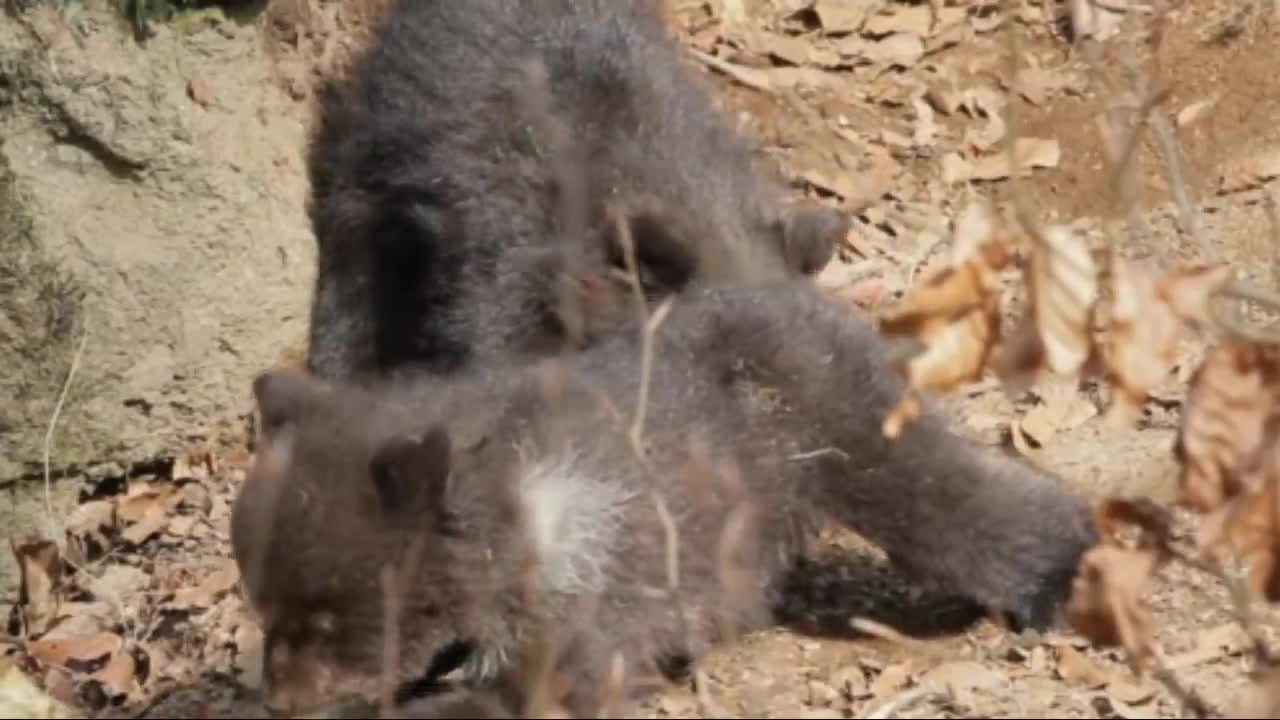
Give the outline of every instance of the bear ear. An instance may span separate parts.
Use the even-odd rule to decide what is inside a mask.
[[[285,369],[265,372],[256,377],[252,385],[252,391],[262,423],[262,431],[268,434],[279,428],[296,422],[306,413],[318,407],[330,389],[327,383],[301,370]]]
[[[420,437],[401,436],[386,443],[375,452],[370,462],[370,476],[382,508],[388,515],[420,519],[424,513],[442,514],[445,510],[445,498],[452,465],[452,450],[450,434],[442,425],[436,425]]]
[[[645,210],[636,210],[625,216],[625,228],[634,246],[634,255],[641,282],[647,291],[665,294],[681,291],[697,272],[699,259],[679,234],[679,230],[659,214]],[[607,232],[606,252],[610,262],[623,272],[627,271],[626,241],[619,226],[612,223]]]
[[[851,220],[847,214],[835,208],[804,206],[783,209],[780,221],[783,246],[788,265],[805,275],[815,275],[825,267],[834,255],[836,247],[844,238],[851,228]]]

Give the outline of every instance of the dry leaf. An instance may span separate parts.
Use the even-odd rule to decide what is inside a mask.
[[[140,694],[141,688],[138,681],[136,660],[127,648],[123,647],[115,652],[103,667],[91,676],[100,683],[111,696],[118,697],[123,697],[129,700],[136,700]]]
[[[904,687],[911,678],[911,666],[910,661],[891,665],[883,669],[875,679],[870,683],[869,690],[872,696],[878,698],[886,696]]]
[[[90,542],[100,550],[106,549],[110,543],[110,533],[114,532],[117,520],[116,505],[114,499],[101,499],[84,502],[72,511],[67,520],[67,531],[68,537],[82,543]]]
[[[26,650],[29,655],[43,664],[67,668],[69,662],[90,663],[108,658],[123,647],[123,640],[115,633],[99,632],[86,635],[46,637],[28,643]]]
[[[1272,179],[1280,176],[1280,147],[1253,152],[1246,156],[1227,165],[1218,179],[1218,194],[1226,194],[1253,189]]]
[[[1084,654],[1069,646],[1061,646],[1056,649],[1057,661],[1057,671],[1063,679],[1073,684],[1089,689],[1098,689],[1104,687],[1110,682],[1111,674],[1088,659]]]
[[[900,304],[881,318],[880,332],[895,336],[911,336],[926,341],[944,331],[946,327],[974,312],[986,310],[994,298],[999,270],[1003,269],[1010,259],[1009,250],[999,237],[979,246],[969,255],[935,273],[909,291]]]
[[[1181,463],[1180,489],[1182,503],[1196,511],[1209,513],[1242,491],[1243,473],[1241,465],[1261,447],[1266,419],[1274,404],[1280,379],[1280,355],[1273,349],[1242,342],[1227,341],[1212,348],[1192,376],[1174,454]]]
[[[212,476],[216,470],[216,463],[213,453],[206,446],[192,448],[175,458],[172,474],[173,479],[178,480],[184,479],[205,480]]]
[[[169,516],[165,508],[160,505],[153,505],[147,509],[145,514],[135,523],[126,528],[122,534],[122,538],[127,542],[133,545],[140,545],[152,537],[159,534],[166,529],[169,523]]]
[[[1152,620],[1146,598],[1151,579],[1161,562],[1155,550],[1132,550],[1111,545],[1099,545],[1087,551],[1081,559],[1066,612],[1068,621],[1075,630],[1099,646],[1122,646],[1125,650],[1132,670],[1141,676],[1154,656]]]
[[[844,57],[859,58],[875,63],[896,67],[913,67],[923,56],[925,51],[924,44],[920,36],[909,32],[897,32],[876,41],[870,41],[855,36],[846,39],[837,44],[837,48]]]
[[[1018,71],[1017,82],[1017,92],[1029,102],[1038,106],[1044,105],[1047,101],[1050,94],[1058,90],[1070,81],[1060,69],[1036,68],[1025,68]]]
[[[64,570],[62,559],[56,545],[49,541],[38,540],[22,543],[10,542],[20,575],[19,586],[19,601],[29,632],[36,633],[43,632],[59,611],[59,591]]]
[[[971,26],[977,33],[988,33],[997,29],[1003,25],[1006,18],[1004,12],[992,12],[984,16],[980,14],[972,14],[968,16],[969,22]]]
[[[883,4],[883,0],[814,0],[813,10],[826,33],[831,34],[853,33],[859,31],[868,17]]]
[[[893,13],[879,14],[867,18],[862,27],[862,33],[876,35],[886,35],[891,33],[902,32],[911,33],[922,37],[930,35],[932,20],[932,10],[927,4],[921,4],[907,7],[897,6]],[[951,8],[953,17],[955,8]]]
[[[1094,304],[1098,295],[1097,269],[1085,240],[1065,225],[1047,227],[1043,233],[1044,243],[1036,243],[1026,267],[1025,275],[1028,297],[1028,310],[1010,341],[1001,363],[1001,375],[1007,380],[1037,374],[1044,367],[1057,375],[1074,376],[1090,356],[1093,348],[1091,326]]]
[[[1143,547],[1166,548],[1172,535],[1172,518],[1168,510],[1147,497],[1130,498],[1110,497],[1100,502],[1094,514],[1095,525],[1101,538],[1109,542],[1120,542],[1120,532],[1127,527],[1138,528],[1142,533],[1141,542]]]
[[[1280,470],[1276,465],[1280,449],[1268,447],[1266,467],[1262,468],[1265,482],[1259,487],[1249,487],[1228,504],[1205,519],[1200,530],[1198,540],[1202,553],[1221,553],[1228,550],[1234,553],[1246,568],[1248,589],[1255,595],[1272,602],[1280,599],[1280,564],[1277,556],[1280,551],[1280,485],[1277,481],[1277,474]],[[1274,446],[1274,434],[1269,434],[1268,446]]]
[[[1196,647],[1188,652],[1168,658],[1166,665],[1171,669],[1182,669],[1230,656],[1239,656],[1252,648],[1252,642],[1247,633],[1236,622],[1229,622],[1197,633]]]
[[[1061,153],[1059,142],[1055,139],[1020,137],[1014,143],[1015,172],[1019,176],[1025,176],[1033,169],[1055,167],[1059,164]],[[971,180],[979,180],[988,181],[1006,179],[1011,175],[1008,154],[1004,152],[994,152],[966,161],[967,165],[966,174],[962,177],[947,179],[949,183]]]
[[[1131,424],[1151,390],[1162,383],[1175,363],[1175,352],[1186,322],[1202,322],[1207,314],[1208,300],[1213,291],[1230,278],[1231,269],[1227,266],[1178,269],[1158,279],[1150,269],[1137,266],[1116,255],[1111,260],[1112,303],[1110,320],[1101,356],[1113,391],[1113,399],[1107,413],[1109,422]]]
[[[780,67],[756,68],[729,62],[715,56],[690,48],[689,52],[703,63],[748,87],[771,92],[803,86],[819,88],[829,86],[835,82],[834,76],[818,68],[808,67]]]
[[[1128,705],[1132,705],[1144,703],[1152,699],[1158,690],[1158,686],[1150,681],[1135,682],[1129,678],[1113,676],[1107,686],[1107,694],[1112,698]]]
[[[918,147],[926,147],[934,145],[941,130],[935,121],[933,109],[923,97],[913,98],[912,104],[916,114],[916,123],[912,139],[913,144]]]
[[[1060,382],[1045,386],[1040,393],[1042,402],[1030,410],[1017,424],[1019,429],[1042,447],[1048,444],[1056,432],[1063,429],[1071,429],[1083,423],[1097,414],[1097,408],[1077,391],[1074,383]]]
[[[911,336],[923,343],[923,350],[898,364],[897,370],[907,379],[908,389],[902,401],[885,418],[882,430],[887,437],[896,437],[906,423],[918,416],[919,408],[913,392],[926,389],[935,390],[949,389],[968,381],[979,379],[999,338],[999,311],[998,272],[1009,262],[1010,252],[1003,235],[996,235],[975,247],[967,255],[953,258],[953,264],[943,268],[909,291],[898,306],[881,317],[880,331],[888,335]],[[977,219],[963,217],[962,232],[990,232],[993,228],[976,214]]]
[[[150,513],[153,507],[161,507],[165,513],[176,507],[182,499],[176,485],[166,482],[154,482],[152,483],[139,483],[132,485],[126,495],[118,500],[118,516],[127,523],[138,522]]]
[[[183,588],[178,590],[171,601],[165,606],[183,610],[210,607],[223,595],[236,587],[240,577],[238,566],[231,557],[221,560],[215,570],[211,573],[196,587]]]
[[[59,702],[40,690],[25,673],[15,666],[4,667],[0,662],[0,717],[22,720],[49,720],[84,717],[70,707]]]
[[[962,703],[968,705],[974,690],[994,690],[1008,684],[1009,680],[1004,674],[991,669],[980,663],[972,661],[953,661],[943,663],[929,670],[918,679],[918,686],[931,685],[940,691],[955,697]]]

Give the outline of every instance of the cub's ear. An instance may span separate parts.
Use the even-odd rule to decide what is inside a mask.
[[[686,286],[697,271],[699,259],[686,243],[677,227],[657,213],[644,210],[631,212],[626,218],[626,227],[634,247],[635,259],[641,282],[648,291],[664,294],[680,291]],[[625,243],[617,225],[611,225],[608,230],[606,252],[610,263],[624,271],[628,268]]]
[[[780,221],[783,247],[789,266],[805,275],[815,275],[823,269],[834,255],[837,244],[841,242],[851,227],[851,221],[847,214],[834,208],[805,206],[801,207],[789,207],[783,210]]]
[[[297,421],[303,414],[318,407],[329,391],[328,384],[304,371],[292,369],[266,371],[256,377],[252,385],[252,390],[261,420],[263,433],[269,433],[283,426]]]
[[[370,475],[383,510],[390,515],[411,518],[421,518],[423,513],[442,513],[452,465],[451,437],[442,425],[436,425],[420,437],[403,436],[386,443],[376,451],[370,462]]]

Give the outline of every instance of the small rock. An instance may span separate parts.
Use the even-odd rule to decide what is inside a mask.
[[[204,108],[208,108],[212,101],[212,92],[207,82],[203,78],[197,77],[192,77],[188,83],[188,95],[197,104]]]

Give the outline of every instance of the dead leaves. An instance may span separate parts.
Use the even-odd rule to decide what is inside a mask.
[[[948,153],[941,158],[941,170],[944,182],[951,185],[974,181],[988,181],[1027,176],[1034,168],[1052,168],[1059,164],[1061,157],[1061,147],[1056,139],[1044,138],[1020,137],[1014,143],[1013,164],[1009,162],[1008,154],[1003,152],[988,152],[966,155],[959,152]],[[998,138],[981,141],[994,145]]]
[[[197,527],[215,533],[212,522],[225,522],[228,509],[210,500],[209,485],[222,481],[212,452],[198,448],[177,458],[167,477],[132,478],[119,489],[107,483],[66,518],[65,555],[56,542],[41,539],[11,540],[11,547],[19,570],[20,594],[12,616],[19,620],[15,657],[24,658],[24,666],[57,700],[75,704],[138,703],[157,676],[187,679],[199,670],[188,663],[169,662],[164,635],[174,619],[186,617],[184,635],[202,614],[216,622],[227,614],[221,610],[226,601],[239,602],[234,593],[240,576],[233,559],[176,563],[159,568],[156,558],[184,554],[182,546],[201,540]],[[186,636],[172,638],[190,650]]]
[[[997,274],[1010,260],[1009,249],[1002,236],[994,232],[994,220],[979,209],[963,216],[957,226],[960,232],[954,264],[942,269],[911,290],[900,304],[881,318],[880,331],[888,335],[909,336],[925,344],[924,350],[906,360],[900,368],[912,390],[953,388],[964,382],[979,379],[999,338],[1000,325]],[[897,437],[904,424],[919,415],[918,404],[910,391],[884,421],[885,437]]]
[[[1005,340],[1001,330],[1000,272],[1016,255],[1010,223],[979,202],[965,209],[955,223],[955,254],[953,262],[908,291],[900,303],[881,315],[880,331],[885,335],[911,337],[924,343],[924,349],[899,366],[908,383],[908,395],[884,420],[886,437],[894,437],[920,412],[912,394],[920,389],[947,390],[981,378],[989,368],[1005,383],[1019,383],[1047,372],[1062,378],[1085,377],[1100,373],[1109,380],[1113,395],[1107,414],[1108,421],[1131,425],[1152,391],[1164,383],[1176,362],[1176,350],[1188,329],[1205,327],[1210,321],[1208,306],[1212,295],[1230,280],[1231,269],[1226,265],[1193,267],[1159,274],[1112,254],[1101,268],[1086,240],[1069,227],[1060,225],[1038,230],[1029,238],[1022,263],[1028,305],[1022,319]],[[1106,297],[1102,291],[1104,269],[1109,270]]]
[[[1094,519],[1103,542],[1086,552],[1079,564],[1066,613],[1068,621],[1075,630],[1096,645],[1124,647],[1132,671],[1140,675],[1149,669],[1155,657],[1152,620],[1147,598],[1153,576],[1168,559],[1169,520],[1159,508],[1148,502],[1113,499],[1103,502]],[[1138,530],[1139,539],[1135,546],[1123,543],[1120,534],[1131,529]]]
[[[1105,371],[1115,393],[1108,419],[1118,424],[1130,424],[1150,392],[1162,383],[1175,363],[1175,352],[1187,326],[1204,326],[1208,317],[1208,305],[1211,295],[1231,278],[1230,266],[1198,267],[1176,270],[1160,276],[1148,268],[1138,267],[1119,257],[1113,257],[1111,263],[1111,320],[1102,348]]]
[[[1226,342],[1211,349],[1192,377],[1176,447],[1177,454],[1182,460],[1180,483],[1184,503],[1198,512],[1210,512],[1238,495],[1243,488],[1242,465],[1262,447],[1264,426],[1274,403],[1274,395],[1280,375],[1280,355],[1277,350],[1240,342]]]
[[[1028,308],[1021,325],[1014,333],[1005,362],[1007,375],[1043,366],[1053,372],[1064,376],[1076,374],[1088,359],[1092,345],[1090,332],[1093,308],[1098,296],[1097,270],[1087,243],[1067,226],[1053,226],[1043,232],[1044,241],[1031,255],[1025,273],[1025,282],[1028,294]]]

